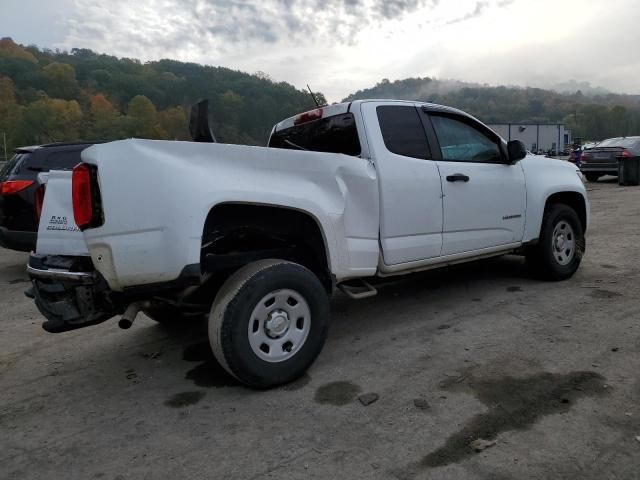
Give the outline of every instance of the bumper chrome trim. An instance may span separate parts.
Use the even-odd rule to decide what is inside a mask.
[[[94,283],[94,276],[92,273],[80,272],[71,272],[67,270],[57,269],[39,269],[31,266],[27,266],[27,272],[31,278],[50,279],[64,281],[70,281],[85,284],[89,284]]]

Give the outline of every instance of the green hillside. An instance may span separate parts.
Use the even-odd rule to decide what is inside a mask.
[[[344,100],[352,100],[366,98],[389,98],[419,100],[442,104],[462,109],[488,123],[514,123],[518,122],[551,123],[562,122],[572,129],[574,137],[581,137],[589,139],[600,139],[619,136],[640,134],[640,95],[622,95],[609,93],[587,96],[580,91],[562,94],[554,91],[535,88],[505,87],[491,87],[455,81],[443,81],[427,78],[412,78],[391,82],[385,79],[371,88],[359,91]]]
[[[199,99],[209,98],[214,121],[213,129],[221,142],[260,145],[265,143],[273,124],[294,114],[314,107],[310,94],[285,82],[275,83],[262,73],[250,74],[225,68],[166,60],[144,63],[134,59],[119,58],[83,49],[61,52],[20,45],[4,37],[0,42],[0,146],[5,133],[9,155],[15,146],[62,141],[112,139],[135,137],[162,139],[188,139],[187,120],[189,106]],[[385,79],[371,88],[359,91],[345,99],[370,98],[394,98],[430,101],[460,108],[488,122],[564,122],[576,135],[593,140],[622,135],[640,134],[640,96],[605,93],[596,89],[566,93],[534,88],[495,87],[426,78],[410,78],[393,82]]]
[[[261,145],[265,143],[273,125],[284,118],[313,107],[314,103],[308,92],[302,91],[285,82],[275,83],[263,74],[249,74],[221,67],[214,67],[168,60],[145,63],[136,60],[100,54],[84,49],[74,49],[70,52],[56,52],[17,44],[7,37],[0,40],[0,150],[2,143],[2,132],[6,133],[9,153],[15,146],[60,141],[111,139],[138,137],[160,139],[189,139],[187,115],[191,104],[202,98],[210,98],[210,109],[215,118],[213,128],[221,142]]]

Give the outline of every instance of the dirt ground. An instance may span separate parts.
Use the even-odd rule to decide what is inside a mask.
[[[115,321],[64,334],[49,335],[40,328],[41,318],[32,302],[21,294],[28,284],[24,268],[27,255],[0,250],[0,479],[252,479],[256,478],[377,479],[389,478],[478,479],[640,479],[640,189],[605,180],[589,185],[593,223],[587,234],[587,254],[575,278],[561,283],[544,283],[531,279],[521,257],[507,257],[416,275],[385,285],[377,297],[357,302],[337,294],[333,301],[330,333],[324,351],[305,377],[288,386],[260,393],[238,386],[211,357],[204,328],[199,323],[178,331],[168,330],[141,316],[129,331],[119,330]]]

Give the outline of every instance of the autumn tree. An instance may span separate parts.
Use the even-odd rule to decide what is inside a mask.
[[[88,109],[89,119],[85,135],[85,140],[113,140],[121,138],[125,135],[124,128],[124,122],[121,114],[102,93],[89,95],[88,101],[89,105]]]
[[[31,103],[25,108],[20,126],[22,133],[21,141],[28,144],[35,144],[64,141],[77,141],[81,139],[79,134],[82,123],[83,115],[79,103],[75,100],[52,99],[44,96],[39,100]]]
[[[166,138],[166,133],[160,125],[156,107],[148,98],[142,95],[137,95],[129,102],[127,110],[127,128],[130,136],[142,138],[159,139]]]
[[[38,63],[37,58],[30,52],[24,48],[20,45],[16,44],[11,38],[5,37],[0,39],[0,57],[11,58],[25,60],[32,63]]]
[[[7,77],[0,77],[0,141],[3,145],[0,151],[0,159],[5,159],[4,142],[6,138],[7,156],[10,156],[13,149],[16,145],[16,135],[18,131],[18,125],[20,121],[21,109],[16,100],[15,90],[14,85],[11,79]]]
[[[71,99],[76,98],[79,92],[79,88],[76,76],[75,70],[70,64],[54,62],[46,66],[42,69],[42,77],[44,81],[44,89],[50,97],[66,99]]]
[[[241,137],[243,132],[238,128],[242,111],[243,98],[232,90],[228,90],[219,96],[219,119],[216,117],[216,126],[214,127],[215,133],[219,136],[219,140],[224,143],[243,143]]]
[[[188,140],[191,138],[188,127],[188,120],[187,111],[181,106],[177,106],[158,113],[158,115],[160,124],[162,128],[166,133],[168,139],[175,140]]]

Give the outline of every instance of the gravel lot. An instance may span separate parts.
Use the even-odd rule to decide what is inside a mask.
[[[593,225],[587,235],[587,254],[575,278],[562,283],[542,283],[529,278],[522,258],[508,257],[413,276],[385,285],[377,297],[358,302],[336,295],[329,337],[323,353],[305,377],[286,387],[258,393],[239,386],[213,361],[202,324],[172,332],[141,316],[129,331],[119,330],[115,321],[54,336],[40,329],[41,318],[32,302],[21,294],[28,284],[24,266],[28,256],[0,249],[0,479],[105,479],[342,478],[527,479],[531,478],[640,479],[640,301],[640,189],[606,181],[589,185]],[[477,453],[469,444],[476,439],[483,439]]]

